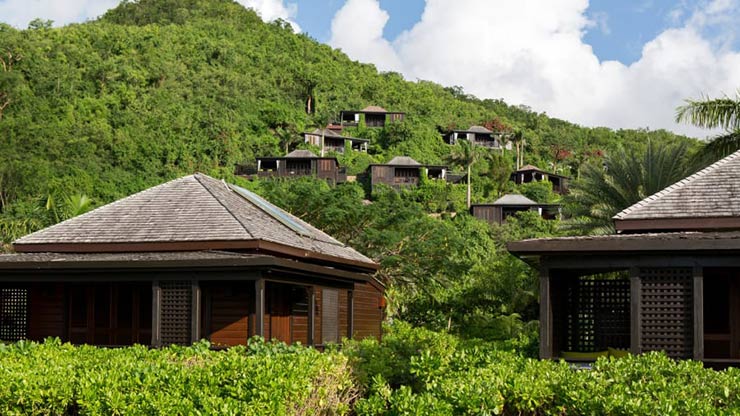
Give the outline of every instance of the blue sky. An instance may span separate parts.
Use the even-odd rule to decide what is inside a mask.
[[[319,41],[340,49],[354,60],[374,64],[379,71],[396,71],[409,80],[430,80],[445,86],[461,86],[466,92],[482,98],[503,98],[508,104],[528,106],[536,111],[584,125],[617,128],[663,128],[699,137],[714,133],[674,123],[675,109],[687,99],[708,96],[736,95],[740,84],[740,0],[340,0],[234,0],[247,7],[253,8],[267,21],[280,18]],[[121,0],[0,0],[0,20],[23,29],[34,18],[52,19],[57,26],[94,19]]]

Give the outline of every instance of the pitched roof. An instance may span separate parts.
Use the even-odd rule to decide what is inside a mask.
[[[491,134],[494,133],[490,130],[482,126],[476,125],[470,127],[467,131],[469,132],[487,134]]]
[[[522,195],[514,194],[507,194],[496,200],[492,205],[502,205],[531,206],[540,205],[532,200]]]
[[[616,215],[613,219],[618,220],[664,219],[673,218],[699,218],[740,217],[740,150],[700,171],[629,207]]]
[[[525,171],[535,170],[537,171],[544,172],[544,171],[533,165],[527,164],[529,165],[525,165],[518,169],[516,172]]]
[[[64,248],[50,251],[73,251],[81,245],[103,245],[107,246],[158,243],[176,243],[185,244],[192,249],[201,245],[211,248],[226,248],[249,242],[263,244],[256,247],[297,257],[313,257],[340,263],[358,263],[363,267],[376,268],[372,260],[251,192],[203,174],[195,174],[170,181],[135,194],[58,224],[23,237],[13,242],[17,251],[39,251],[34,246],[51,246]]]
[[[372,106],[368,106],[361,110],[363,112],[368,112],[383,113],[387,113],[388,111],[383,108],[379,106],[370,105]]]
[[[318,129],[318,128],[309,133],[303,133],[305,134],[318,135],[322,135],[322,134],[327,137],[331,137],[342,138],[344,137],[342,136],[333,130],[327,129],[329,128],[323,129]]]
[[[289,153],[284,157],[288,158],[318,158],[318,156],[309,150],[298,149]]]
[[[391,165],[408,165],[421,166],[421,164],[415,160],[407,156],[397,156],[393,158],[386,164]]]

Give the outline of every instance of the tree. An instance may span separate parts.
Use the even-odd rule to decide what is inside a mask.
[[[676,122],[688,122],[696,126],[706,128],[717,128],[725,130],[725,133],[713,138],[698,155],[704,165],[726,156],[740,149],[740,90],[737,91],[735,99],[727,96],[717,99],[705,98],[701,100],[686,100],[686,104],[678,107],[676,111]]]
[[[451,163],[465,168],[467,172],[467,188],[466,201],[468,210],[471,206],[471,175],[472,177],[471,169],[472,165],[478,161],[481,155],[479,148],[468,140],[464,140],[459,142],[448,158]]]
[[[509,142],[513,144],[515,148],[516,154],[516,161],[515,168],[518,169],[523,165],[523,150],[526,143],[526,139],[522,130],[518,129],[509,137]]]
[[[606,156],[601,164],[599,160],[584,165],[580,178],[574,181],[566,198],[566,210],[573,218],[564,226],[568,229],[586,233],[599,234],[606,234],[614,231],[612,218],[619,212],[682,179],[690,173],[690,164],[686,163],[688,158],[688,148],[685,142],[667,146],[656,144],[651,141],[644,152],[633,150],[629,152],[621,149]]]

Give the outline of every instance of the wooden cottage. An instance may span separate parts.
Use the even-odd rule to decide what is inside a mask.
[[[237,166],[237,175],[244,176],[251,178],[260,178],[281,177],[285,178],[302,177],[310,176],[326,180],[332,183],[341,183],[346,181],[346,173],[345,169],[339,166],[339,163],[335,157],[320,157],[307,150],[295,150],[282,157],[264,157],[256,159],[256,167],[252,166]]]
[[[325,129],[315,129],[315,131],[303,133],[304,141],[306,143],[320,147],[322,155],[330,151],[344,154],[346,147],[355,151],[367,152],[369,140],[365,139],[343,136],[332,129],[327,128]]]
[[[372,277],[378,266],[375,262],[249,191],[202,174],[196,174],[159,185],[14,241],[15,254],[0,255],[0,339],[6,341],[55,337],[74,343],[112,346],[138,343],[147,345],[186,344],[205,338],[217,346],[244,344],[253,334],[288,342],[320,346],[347,337],[381,337],[385,288]]]
[[[489,204],[472,204],[470,210],[471,214],[475,217],[493,224],[502,224],[507,218],[520,212],[532,211],[537,212],[544,219],[560,219],[560,204],[540,204],[522,195],[508,194]]]
[[[476,145],[494,149],[501,149],[501,144],[497,137],[495,137],[492,131],[482,126],[472,126],[466,130],[454,130],[444,135],[443,138],[446,143],[452,145],[456,144],[460,140],[466,140]]]
[[[568,183],[569,177],[547,172],[540,169],[532,165],[525,165],[511,174],[510,180],[518,184],[527,183],[537,181],[548,181],[552,183],[553,191],[559,194],[563,195],[568,193]]]
[[[647,351],[665,351],[670,357],[702,360],[712,366],[737,365],[740,361],[740,151],[626,209],[614,217],[617,234],[609,235],[527,240],[509,243],[509,251],[540,269],[540,357],[586,358],[588,354],[613,348],[639,353]]]
[[[390,112],[379,106],[368,106],[361,110],[345,110],[340,112],[340,121],[343,126],[351,127],[361,125],[363,122],[366,127],[385,127],[386,123],[389,122],[402,121],[406,114],[402,112]]]
[[[423,165],[409,157],[403,156],[396,156],[386,164],[371,164],[366,173],[370,178],[371,189],[374,189],[381,184],[397,189],[418,185],[422,176],[434,180],[444,180],[446,176],[447,167],[438,165]]]

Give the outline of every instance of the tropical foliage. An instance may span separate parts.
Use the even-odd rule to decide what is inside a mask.
[[[676,121],[681,122],[688,122],[696,126],[713,129],[723,129],[725,132],[713,138],[703,150],[700,155],[700,163],[705,165],[732,153],[740,148],[740,89],[734,98],[727,96],[717,99],[705,98],[701,100],[687,100],[685,105],[678,107],[676,111]]]

